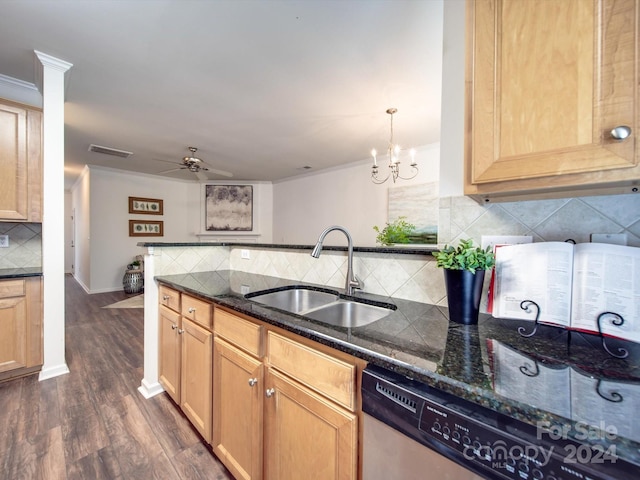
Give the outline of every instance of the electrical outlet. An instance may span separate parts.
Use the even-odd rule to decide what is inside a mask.
[[[240,286],[241,294],[243,294],[244,295],[250,293],[250,286],[246,285],[242,285]]]
[[[7,235],[0,235],[0,248],[8,248],[9,246],[9,236]]]
[[[246,249],[242,249],[241,252],[241,258],[244,259],[250,259],[250,250]]]

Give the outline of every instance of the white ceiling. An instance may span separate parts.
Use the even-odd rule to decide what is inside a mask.
[[[439,142],[440,124],[443,0],[337,0],[333,1],[227,0],[0,0],[0,74],[36,84],[34,49],[74,64],[67,74],[65,117],[65,179],[68,187],[86,164],[154,174],[170,169],[188,153],[187,146],[199,147],[198,156],[215,169],[233,172],[233,180],[274,181],[308,172],[301,167],[309,166],[315,171],[366,159],[371,148],[385,150],[389,135],[388,107],[399,109],[394,118],[395,140],[402,145],[417,146]],[[128,160],[87,151],[90,143],[135,152]],[[165,175],[175,178],[198,180],[192,172],[177,171]],[[227,178],[208,173],[210,180]]]

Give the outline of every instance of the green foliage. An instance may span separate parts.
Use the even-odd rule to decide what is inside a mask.
[[[389,223],[387,222],[385,227],[381,229],[377,226],[372,227],[378,234],[376,238],[376,242],[383,245],[404,244],[410,243],[410,239],[409,236],[413,233],[416,228],[415,225],[408,223],[405,216],[401,216],[393,222]]]
[[[132,261],[131,265],[136,266],[140,266],[141,263],[139,262],[141,261],[135,260],[133,261]]]
[[[478,270],[487,270],[492,268],[496,262],[490,246],[483,250],[482,248],[473,246],[473,240],[469,239],[460,241],[457,247],[445,245],[443,249],[437,252],[432,252],[432,254],[437,260],[437,266],[443,268],[453,270],[468,270],[474,273]]]

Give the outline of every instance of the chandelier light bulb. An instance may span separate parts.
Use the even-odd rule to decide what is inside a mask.
[[[412,172],[412,176],[404,176],[400,175],[400,157],[402,150],[399,144],[394,144],[393,137],[393,116],[398,110],[394,108],[390,108],[385,111],[390,115],[390,136],[387,151],[387,155],[389,163],[389,172],[386,177],[382,178],[378,177],[379,172],[377,162],[377,152],[374,148],[370,151],[373,158],[373,163],[371,173],[373,183],[380,184],[385,183],[390,177],[395,183],[398,178],[406,180],[414,178],[418,172],[417,163],[415,159],[416,150],[412,148],[409,152],[411,160],[410,165]]]

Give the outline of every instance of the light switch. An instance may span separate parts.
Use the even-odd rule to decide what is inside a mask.
[[[9,246],[9,236],[5,234],[6,235],[0,235],[0,248],[8,248]]]
[[[241,258],[244,259],[250,259],[250,251],[247,249],[242,249],[241,252]]]

